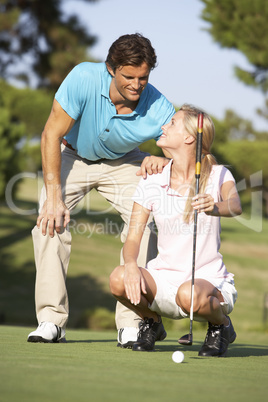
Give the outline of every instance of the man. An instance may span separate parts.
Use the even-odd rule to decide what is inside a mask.
[[[55,96],[51,112],[42,134],[41,146],[44,180],[45,184],[41,194],[39,215],[32,233],[33,237],[36,268],[36,312],[39,325],[36,331],[31,332],[28,337],[28,342],[65,342],[65,329],[68,318],[68,298],[65,283],[71,248],[71,235],[68,229],[71,211],[88,191],[94,188],[107,199],[120,214],[125,224],[121,239],[125,240],[133,204],[131,197],[139,180],[137,173],[145,156],[137,147],[143,142],[152,138],[157,140],[161,134],[161,126],[170,120],[175,111],[171,103],[156,89],[148,83],[149,75],[156,64],[156,56],[149,40],[138,34],[120,36],[111,46],[105,63],[82,63],[75,67],[64,80]],[[117,304],[116,321],[119,345],[127,348],[137,339],[138,325],[137,316],[129,310]],[[149,225],[143,238],[139,260],[141,267],[156,254],[155,236]],[[139,174],[151,173],[158,170],[158,162],[156,159],[152,161],[147,158],[143,163]],[[164,327],[158,338],[164,338]],[[159,162],[160,172],[163,164]]]

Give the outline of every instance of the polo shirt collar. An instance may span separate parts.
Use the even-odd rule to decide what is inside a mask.
[[[187,190],[185,194],[182,196],[182,195],[171,188],[170,187],[171,165],[172,167],[173,160],[171,159],[169,163],[164,168],[159,181],[161,187],[165,189],[167,194],[167,195],[172,196],[181,197],[188,197],[189,190]]]
[[[111,100],[109,94],[110,90],[110,86],[112,79],[112,78],[107,69],[107,67],[104,72],[104,79],[102,80],[102,84],[101,95],[105,97],[111,102]]]
[[[172,158],[169,163],[164,168],[160,178],[160,186],[163,187],[167,187],[167,190],[170,186],[170,182],[171,166],[173,162]]]

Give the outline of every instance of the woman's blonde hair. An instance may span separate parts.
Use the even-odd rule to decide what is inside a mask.
[[[210,152],[211,147],[214,139],[215,133],[215,129],[214,124],[212,120],[209,115],[202,110],[194,106],[188,104],[184,104],[180,109],[184,114],[183,118],[184,126],[187,132],[196,139],[197,137],[198,114],[201,112],[203,113],[203,129],[202,146],[202,150],[201,169],[200,174],[199,193],[204,193],[211,170],[213,165],[218,164],[215,158]],[[195,176],[191,183],[189,195],[187,200],[184,212],[184,222],[189,223],[192,218],[193,214],[193,209],[191,205],[192,201],[192,198],[195,194]]]

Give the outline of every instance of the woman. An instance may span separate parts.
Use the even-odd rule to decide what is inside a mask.
[[[134,203],[128,236],[123,251],[125,264],[116,268],[110,276],[110,288],[116,299],[137,313],[142,318],[138,339],[131,348],[135,351],[146,351],[153,350],[156,337],[162,339],[166,336],[160,316],[164,316],[176,319],[188,317],[190,312],[193,232],[193,211],[198,210],[194,297],[193,308],[195,321],[208,321],[209,325],[206,339],[199,353],[200,356],[222,356],[226,354],[229,343],[235,340],[236,335],[229,317],[237,297],[232,274],[227,271],[220,253],[220,216],[231,217],[242,213],[240,202],[233,176],[224,166],[218,165],[210,150],[214,139],[215,129],[211,119],[205,112],[203,119],[203,135],[200,189],[199,194],[194,197],[197,123],[198,114],[202,111],[190,105],[183,105],[170,122],[162,127],[162,135],[156,144],[170,154],[172,159],[162,172],[141,180],[133,197]],[[158,256],[149,262],[146,269],[137,266],[139,247],[146,223],[152,210],[158,232]]]

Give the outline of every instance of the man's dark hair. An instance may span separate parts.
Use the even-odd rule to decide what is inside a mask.
[[[118,67],[123,66],[129,65],[134,66],[141,66],[145,62],[151,71],[156,65],[157,59],[154,48],[152,46],[150,40],[144,37],[140,34],[136,33],[137,34],[130,34],[124,35],[118,38],[111,46],[109,50],[108,55],[106,59],[106,63],[112,68],[114,72]]]

